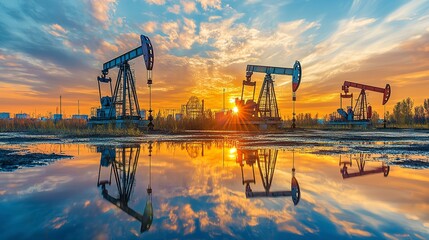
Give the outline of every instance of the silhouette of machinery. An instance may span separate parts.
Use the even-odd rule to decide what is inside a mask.
[[[295,206],[299,203],[301,194],[299,185],[297,180],[295,177],[294,158],[293,161],[291,185],[291,190],[281,191],[271,191],[270,189],[273,181],[276,165],[278,150],[274,149],[262,149],[258,150],[246,149],[238,149],[237,152],[237,161],[241,168],[242,179],[242,183],[245,187],[246,198],[276,197],[292,197],[292,200]],[[250,183],[256,184],[254,165],[257,164],[259,171],[262,183],[265,190],[260,192],[252,190]],[[250,167],[252,174],[250,177],[246,178],[244,172],[244,168],[246,165]]]
[[[145,208],[143,213],[139,213],[129,206],[128,203],[133,192],[135,184],[135,179],[140,152],[140,145],[124,146],[119,147],[109,146],[97,147],[97,152],[101,152],[101,157],[98,178],[97,187],[101,186],[103,198],[115,205],[123,211],[137,220],[142,223],[141,224],[140,232],[142,233],[150,229],[153,218],[152,196],[151,179],[151,163],[152,143],[149,143],[149,182],[147,190],[147,196]],[[112,182],[112,172],[114,177],[118,193],[117,196],[112,196],[108,189]],[[108,177],[104,180],[100,180],[101,176],[102,168],[104,168],[109,172]]]
[[[352,156],[350,153],[350,157],[348,161],[342,161],[341,157],[340,155],[339,166],[343,165],[344,166],[340,169],[340,173],[342,174],[343,179],[351,178],[356,177],[368,175],[372,174],[383,173],[384,177],[388,176],[390,170],[390,166],[386,165],[383,161],[381,167],[378,167],[374,169],[369,170],[365,170],[365,166],[366,160],[369,156],[369,154],[360,153],[360,154],[356,156]],[[355,159],[358,170],[357,172],[351,172],[350,174],[348,167],[352,167],[353,158]]]
[[[377,87],[353,82],[345,81],[342,87],[344,94],[340,93],[340,108],[336,110],[340,117],[341,118],[337,118],[333,116],[331,118],[331,123],[340,122],[351,124],[364,125],[369,124],[369,122],[372,117],[372,107],[368,104],[367,97],[367,91],[375,92],[383,94],[383,99],[382,104],[385,106],[389,99],[391,94],[391,88],[389,84],[386,84],[385,88],[381,88]],[[349,93],[349,88],[355,88],[360,89],[360,93],[356,102],[356,104],[353,109],[353,93]],[[345,97],[345,99],[350,99],[350,106],[347,106],[347,109],[343,109],[342,105],[342,101]],[[384,115],[384,126],[386,129],[386,119]]]
[[[234,101],[238,109],[238,114],[245,120],[244,124],[252,124],[260,122],[270,125],[279,125],[280,121],[280,117],[274,86],[274,81],[272,75],[288,75],[292,76],[293,112],[293,121],[292,128],[295,128],[295,110],[296,92],[300,84],[302,72],[300,62],[296,61],[293,68],[288,68],[268,66],[251,65],[247,65],[246,72],[246,80],[243,81],[241,98]],[[265,77],[262,85],[257,103],[255,101],[256,82],[251,79],[254,72],[261,73],[265,73]],[[252,99],[244,100],[244,90],[246,86],[253,87]]]
[[[101,76],[97,77],[98,88],[101,107],[96,110],[96,116],[91,117],[90,121],[90,125],[107,124],[114,122],[119,127],[124,127],[126,123],[141,124],[141,116],[140,107],[137,95],[136,89],[134,72],[131,69],[129,62],[134,59],[143,56],[147,72],[147,83],[149,87],[150,94],[149,101],[149,114],[148,118],[149,122],[148,127],[151,131],[154,127],[152,121],[153,119],[151,105],[151,97],[152,71],[154,63],[154,54],[152,45],[150,40],[147,36],[141,35],[140,38],[141,42],[141,46],[112,59],[104,63],[101,70]],[[109,69],[119,68],[114,90],[112,87],[112,79],[108,77]],[[100,83],[109,83],[110,89],[110,93],[106,96],[102,96]]]

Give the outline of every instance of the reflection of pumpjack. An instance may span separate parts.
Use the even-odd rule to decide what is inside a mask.
[[[366,161],[365,159],[367,156],[366,154],[360,153],[358,157],[356,159],[356,163],[359,171],[357,172],[349,173],[348,170],[348,166],[352,167],[352,155],[350,155],[350,157],[349,161],[342,161],[340,155],[339,167],[342,163],[343,165],[344,166],[340,169],[343,179],[361,176],[372,174],[381,173],[383,173],[384,177],[388,176],[390,170],[390,166],[386,165],[382,161],[382,166],[371,170],[364,170]]]
[[[135,146],[119,147],[100,147],[96,150],[101,153],[101,157],[97,187],[101,186],[103,199],[104,198],[128,214],[141,222],[141,227],[140,229],[141,233],[149,230],[153,219],[152,196],[152,191],[150,181],[147,190],[147,198],[144,213],[142,214],[127,206],[135,184],[135,178],[140,152],[140,145],[133,145]],[[119,197],[114,197],[110,195],[106,187],[106,184],[111,185],[112,173],[113,171],[118,191]],[[110,175],[108,180],[100,180],[101,167],[110,167]],[[151,164],[151,159],[152,145],[150,142],[149,147],[149,156],[150,160],[149,164]],[[150,177],[150,165],[149,167],[149,179]]]
[[[201,154],[201,156],[204,156],[204,143],[202,142],[200,143],[186,143],[186,145],[185,146],[189,156],[192,158],[196,158],[197,157]]]
[[[238,155],[237,158],[237,163],[239,163],[241,168],[242,178],[242,184],[247,186],[245,188],[246,194],[246,198],[269,197],[287,197],[291,196],[293,201],[294,205],[298,205],[300,198],[300,188],[297,180],[295,177],[295,170],[294,165],[292,169],[291,191],[270,191],[271,185],[273,180],[276,162],[277,158],[278,150],[270,149],[263,149],[261,150],[237,150]],[[265,191],[257,192],[252,190],[250,184],[251,183],[255,184],[256,183],[254,167],[254,163],[257,163],[261,178]],[[244,162],[252,168],[252,178],[245,180],[243,168],[245,166]]]

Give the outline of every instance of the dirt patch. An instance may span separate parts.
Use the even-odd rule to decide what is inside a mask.
[[[20,133],[16,132],[18,133],[0,133],[0,143],[9,144],[33,143],[35,143],[50,142],[48,143],[56,142],[62,142],[61,138],[51,135],[33,135],[25,133]]]
[[[52,154],[24,152],[20,151],[5,149],[0,149],[0,171],[8,172],[14,171],[18,169],[31,167],[47,165],[59,159],[68,158],[72,158],[72,155],[65,155],[52,153]]]
[[[398,161],[393,163],[394,165],[398,165],[406,168],[419,169],[425,169],[429,168],[429,162],[420,160],[401,160],[403,161]]]

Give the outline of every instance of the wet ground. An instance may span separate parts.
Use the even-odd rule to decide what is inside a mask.
[[[106,138],[84,138],[64,139],[54,136],[39,136],[20,133],[0,133],[0,219],[6,219],[0,227],[0,239],[118,239],[144,238],[149,239],[202,239],[206,238],[237,239],[305,239],[313,238],[334,239],[362,238],[367,239],[429,239],[429,132],[408,130],[364,132],[301,130],[295,132],[259,134],[214,132],[190,132],[178,135],[151,135],[142,137]]]

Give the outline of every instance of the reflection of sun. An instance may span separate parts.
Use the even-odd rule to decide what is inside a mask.
[[[234,146],[233,148],[230,148],[229,151],[229,158],[231,159],[235,159],[236,158],[237,150]]]
[[[235,154],[237,151],[238,150],[234,147],[230,149],[229,152],[231,154]]]
[[[230,103],[234,103],[235,102],[235,98],[230,98],[229,101]]]
[[[233,113],[238,113],[238,107],[236,106],[234,106],[232,110],[233,110]]]

